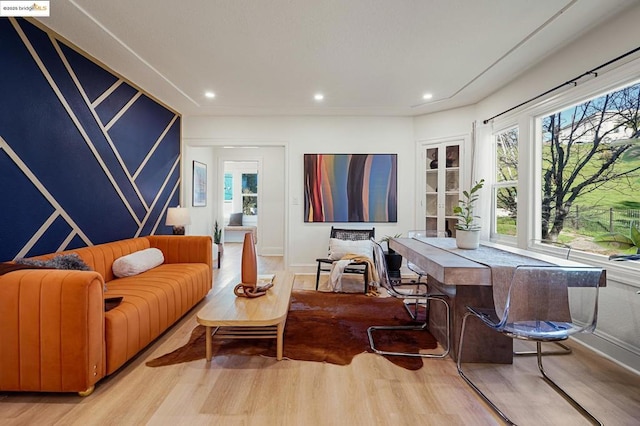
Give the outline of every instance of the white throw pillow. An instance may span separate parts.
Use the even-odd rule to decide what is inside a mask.
[[[164,262],[164,257],[162,252],[156,248],[148,248],[119,258],[114,261],[112,268],[113,272],[116,277],[126,277],[136,275],[160,265]]]
[[[353,241],[330,238],[329,259],[334,260],[339,260],[347,254],[353,254],[365,256],[371,259],[373,258],[371,240],[363,240]]]

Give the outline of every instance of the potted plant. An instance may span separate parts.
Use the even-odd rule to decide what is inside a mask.
[[[385,244],[389,253],[394,253],[394,252],[389,246],[389,240],[393,238],[398,238],[402,236],[402,234],[400,233],[392,236],[388,235],[387,235],[381,239],[380,240],[379,242],[382,244]]]
[[[458,217],[458,222],[455,226],[456,230],[456,244],[458,248],[467,249],[476,249],[479,245],[479,233],[480,227],[474,220],[479,217],[474,215],[475,204],[479,198],[478,191],[484,186],[484,179],[476,181],[473,187],[468,191],[463,191],[463,199],[459,200],[459,205],[453,208],[454,215]]]
[[[214,242],[216,249],[220,256],[223,252],[223,245],[221,241],[222,231],[218,224],[218,223],[217,219],[214,224],[213,242]]]

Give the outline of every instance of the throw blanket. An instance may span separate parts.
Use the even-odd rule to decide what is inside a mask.
[[[376,285],[379,281],[378,275],[373,261],[368,257],[360,255],[348,253],[339,260],[333,263],[328,283],[330,291],[337,292],[342,292],[342,276],[346,267],[353,263],[366,263],[368,266],[368,282],[372,285]]]
[[[49,268],[37,266],[27,265],[5,262],[2,262],[4,263],[0,263],[0,276],[13,271],[25,269],[51,269]]]

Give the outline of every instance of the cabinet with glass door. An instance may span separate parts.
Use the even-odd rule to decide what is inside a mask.
[[[459,192],[460,184],[460,143],[442,143],[441,144],[429,145],[425,147],[425,177],[426,181],[425,190],[425,227],[427,231],[437,232],[437,236],[455,236],[455,224],[457,220],[453,213],[453,209],[458,203],[460,196]]]

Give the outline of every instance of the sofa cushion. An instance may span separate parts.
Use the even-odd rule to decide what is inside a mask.
[[[371,242],[368,240],[350,241],[352,240],[343,240],[334,238],[330,238],[329,255],[329,259],[334,260],[339,260],[347,254],[354,254],[364,256],[369,258],[373,258],[372,247]]]
[[[164,260],[163,252],[156,248],[148,248],[119,258],[115,260],[112,267],[114,275],[117,277],[127,277],[140,274],[162,264]]]

